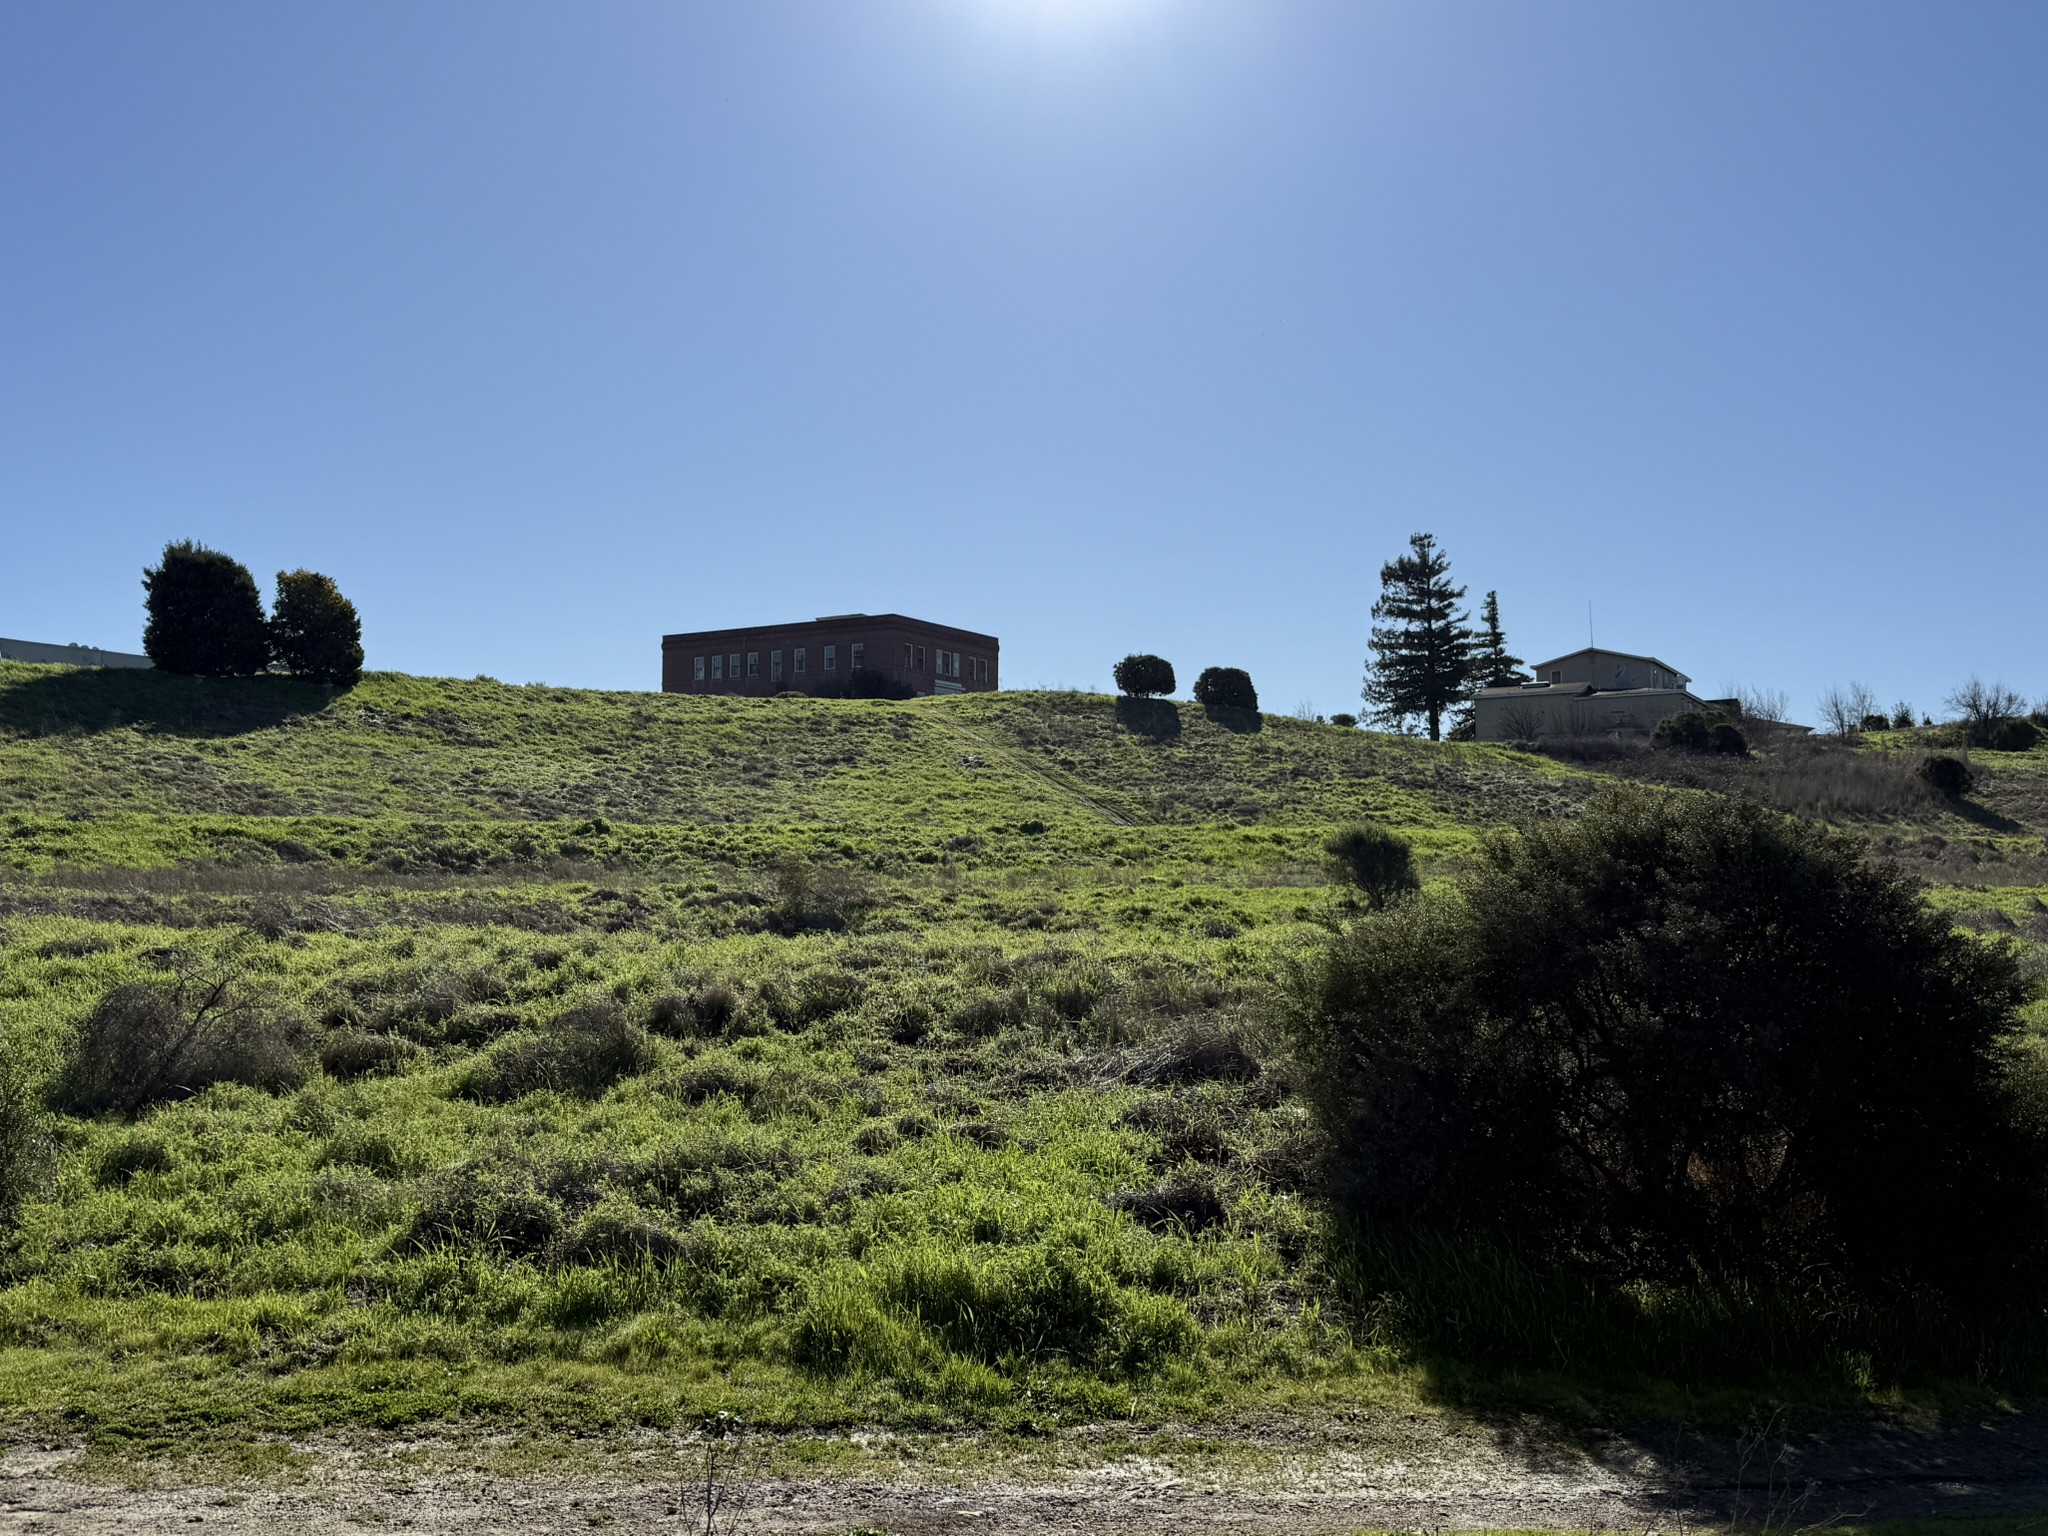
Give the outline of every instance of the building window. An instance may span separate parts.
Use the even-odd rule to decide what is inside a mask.
[[[770,653],[770,667],[771,679],[776,682],[782,681],[784,674],[783,670],[784,656],[782,651],[778,649]]]
[[[806,648],[798,647],[794,649],[793,671],[797,674],[804,674],[806,670]]]
[[[860,670],[864,664],[864,644],[857,642],[850,645],[849,665],[851,670]]]
[[[741,658],[739,653],[731,653],[728,662],[728,674],[729,680],[738,681],[741,676]]]
[[[1561,670],[1553,670],[1551,674],[1550,681],[1554,685],[1561,683]]]
[[[747,676],[751,678],[759,676],[759,653],[747,653]]]
[[[823,670],[832,671],[836,670],[837,654],[837,646],[829,644],[823,647]]]
[[[920,646],[915,648],[915,669],[919,671],[924,670],[925,660],[924,647]]]
[[[694,680],[700,682],[707,680],[706,657],[699,655],[694,660]]]
[[[724,674],[724,659],[722,655],[715,655],[710,658],[711,664],[711,676],[713,680],[723,680]]]
[[[904,667],[906,672],[914,669],[913,654],[913,648],[911,644],[905,642],[904,651]]]

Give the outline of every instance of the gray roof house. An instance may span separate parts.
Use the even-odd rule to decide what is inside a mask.
[[[1645,739],[1665,719],[1683,712],[1704,710],[1705,703],[1689,691],[1690,678],[1655,657],[1588,647],[1534,666],[1535,680],[1516,686],[1484,689],[1474,703],[1474,735],[1480,742],[1565,737],[1614,736]]]

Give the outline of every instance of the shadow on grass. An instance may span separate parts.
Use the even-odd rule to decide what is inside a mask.
[[[75,669],[19,667],[0,673],[0,731],[31,737],[97,733],[127,727],[139,727],[185,737],[227,737],[275,727],[291,716],[318,713],[346,690],[286,677],[195,678],[142,669]]]
[[[1206,705],[1204,709],[1205,716],[1210,721],[1235,734],[1255,734],[1263,731],[1263,715],[1257,710],[1218,705]]]
[[[1182,734],[1182,723],[1178,705],[1170,700],[1127,697],[1117,698],[1115,705],[1115,718],[1124,728],[1155,741],[1175,740]]]

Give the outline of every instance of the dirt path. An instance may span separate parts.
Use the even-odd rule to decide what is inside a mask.
[[[945,1450],[900,1441],[871,1456],[854,1441],[833,1443],[853,1459],[836,1475],[760,1477],[730,1485],[719,1531],[771,1533],[884,1530],[910,1536],[956,1532],[1209,1536],[1386,1528],[1670,1531],[1739,1514],[1754,1522],[2048,1514],[2048,1416],[2012,1416],[1932,1433],[1900,1428],[1770,1435],[1744,1455],[1731,1436],[1621,1437],[1567,1446],[1520,1425],[1461,1431],[1420,1419],[1348,1434],[1268,1432],[1202,1440],[1165,1434],[1093,1448],[1079,1441],[1050,1448],[1069,1464],[949,1471]],[[307,1464],[281,1486],[218,1483],[141,1488],[84,1480],[77,1450],[18,1448],[0,1459],[0,1532],[126,1533],[200,1529],[275,1536],[387,1529],[503,1535],[598,1530],[668,1536],[705,1529],[695,1449],[660,1440],[563,1451],[550,1471],[496,1472],[489,1443],[452,1439],[310,1446]]]

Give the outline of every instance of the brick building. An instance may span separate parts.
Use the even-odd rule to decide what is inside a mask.
[[[995,637],[894,614],[822,616],[814,621],[665,635],[662,642],[662,687],[664,692],[768,696],[790,689],[811,693],[843,689],[853,671],[864,670],[906,685],[923,695],[994,690],[998,685],[999,642]]]

